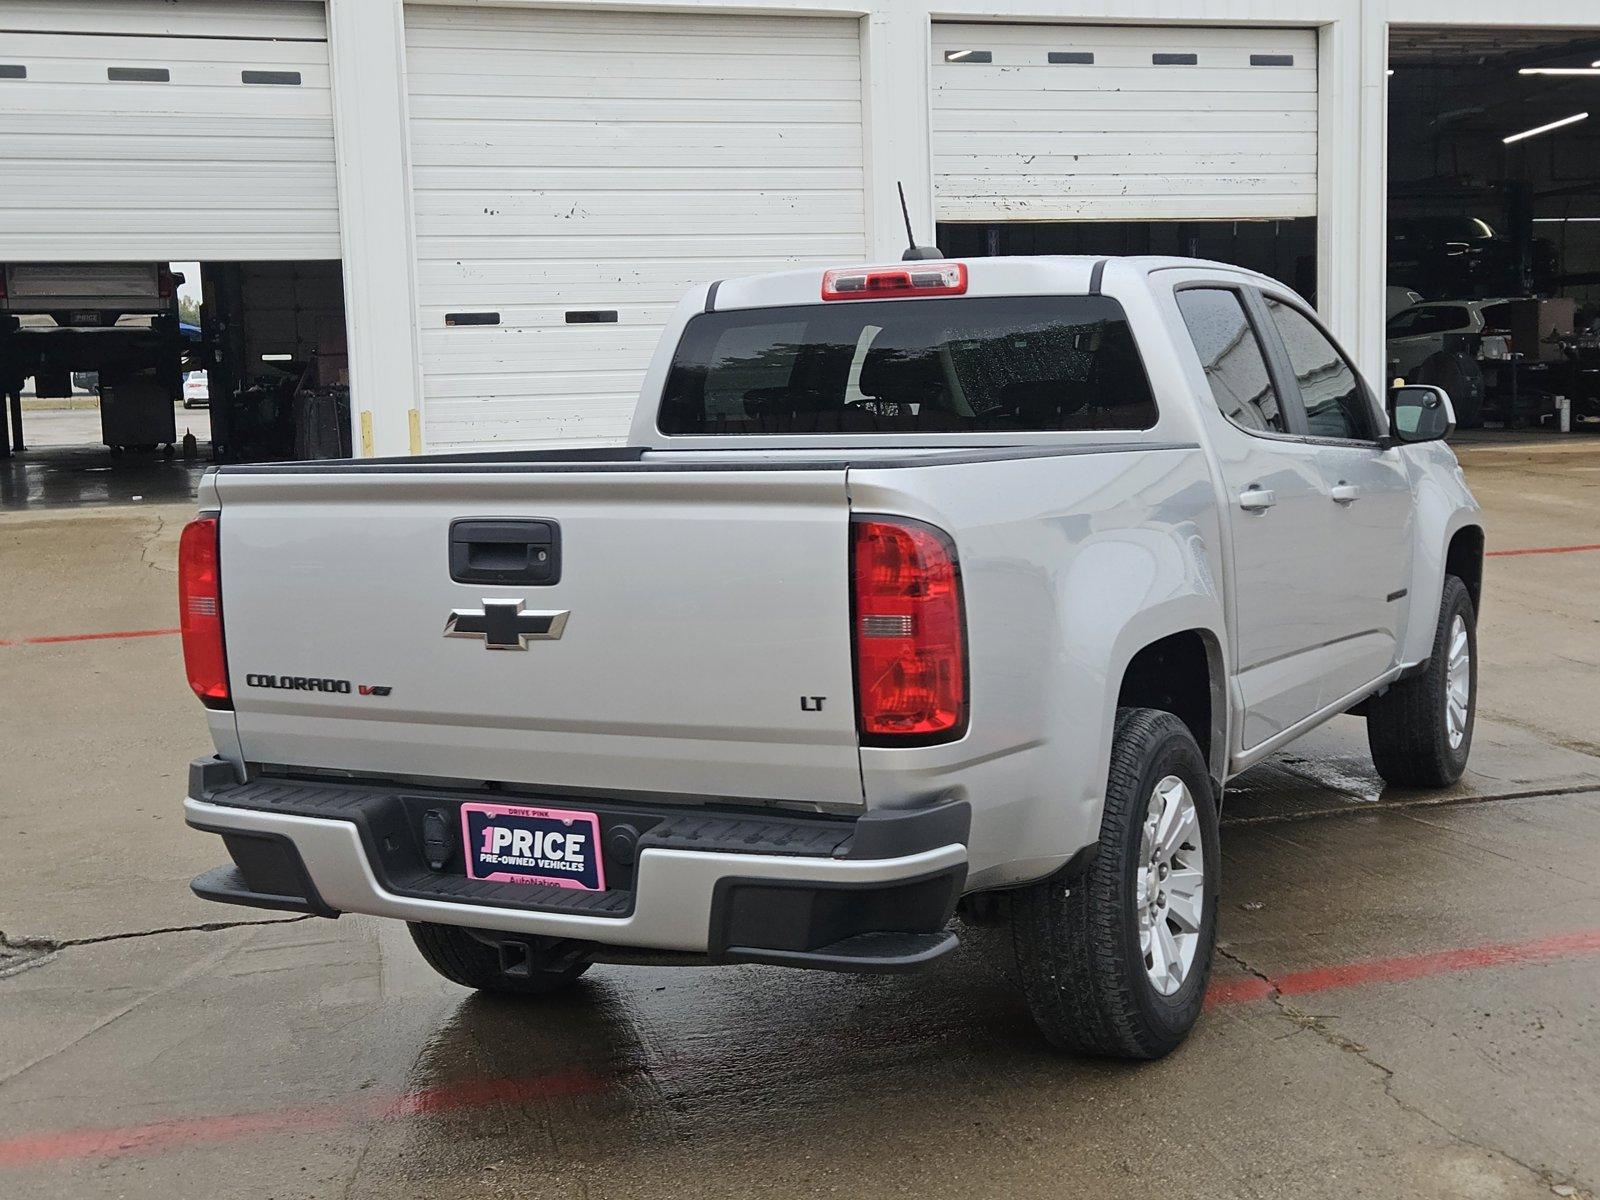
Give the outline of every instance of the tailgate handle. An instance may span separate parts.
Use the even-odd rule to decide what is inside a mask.
[[[471,584],[547,586],[560,582],[560,527],[549,519],[462,519],[451,522],[449,538],[450,577],[454,582]]]

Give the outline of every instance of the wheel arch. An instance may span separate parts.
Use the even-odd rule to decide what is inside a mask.
[[[1459,577],[1466,587],[1473,604],[1474,614],[1481,613],[1481,596],[1485,535],[1481,524],[1464,524],[1452,535],[1446,551],[1444,574]]]
[[[1228,710],[1224,648],[1217,630],[1204,626],[1192,626],[1152,638],[1131,651],[1117,676],[1117,708],[1150,708],[1173,713],[1188,727],[1207,762],[1214,788],[1219,796],[1228,758]]]

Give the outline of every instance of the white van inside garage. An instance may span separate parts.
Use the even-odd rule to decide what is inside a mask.
[[[27,417],[16,395],[27,385],[36,422],[47,421],[51,401],[98,389],[103,445],[114,452],[175,446],[185,425],[173,412],[194,375],[208,375],[212,441],[220,458],[302,457],[349,450],[348,381],[342,374],[345,337],[330,72],[324,5],[300,0],[241,4],[212,0],[0,0],[0,164],[0,278],[28,281],[0,300],[0,382],[11,395],[9,447],[25,446]],[[51,303],[52,293],[93,295],[129,273],[165,284],[153,305]],[[180,320],[171,263],[200,263],[200,321],[188,309]]]

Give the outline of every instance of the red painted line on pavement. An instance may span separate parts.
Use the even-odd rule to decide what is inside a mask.
[[[121,1127],[36,1132],[0,1141],[0,1168],[32,1166],[72,1160],[101,1161],[124,1156],[157,1154],[194,1146],[225,1144],[274,1133],[320,1131],[422,1115],[510,1106],[599,1091],[608,1085],[604,1079],[580,1068],[540,1077],[458,1081],[387,1097],[354,1096],[320,1106],[173,1120]],[[1502,943],[1356,962],[1295,972],[1274,979],[1240,976],[1212,981],[1206,1007],[1253,1002],[1275,995],[1294,996],[1375,983],[1393,982],[1600,953],[1600,929],[1590,929],[1521,942]]]
[[[321,1106],[174,1120],[111,1128],[37,1132],[0,1141],[0,1167],[23,1167],[67,1160],[88,1159],[99,1161],[123,1156],[161,1153],[191,1146],[228,1143],[272,1133],[322,1131],[379,1120],[505,1106],[600,1091],[604,1081],[586,1071],[574,1070],[537,1078],[509,1078],[461,1081],[387,1097],[355,1097]]]
[[[182,631],[178,628],[153,629],[58,635],[37,636],[18,639],[0,639],[0,647],[8,647],[24,645],[43,645],[102,640],[143,638],[178,635]]]
[[[1208,988],[1205,1003],[1207,1009],[1232,1004],[1247,1003],[1267,998],[1273,994],[1274,986],[1266,980],[1253,976],[1236,976],[1223,979],[1212,978]]]
[[[1485,557],[1516,556],[1600,551],[1600,544],[1587,544],[1567,546],[1498,550],[1486,552]]]
[[[1206,1007],[1256,1001],[1273,995],[1296,996],[1376,983],[1394,982],[1503,966],[1525,964],[1600,953],[1600,930],[1586,930],[1523,942],[1492,944],[1316,968],[1267,979],[1245,976],[1211,982]]]

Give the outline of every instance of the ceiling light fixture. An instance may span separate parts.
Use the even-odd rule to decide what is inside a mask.
[[[1520,68],[1518,74],[1525,76],[1578,76],[1585,77],[1600,76],[1600,63],[1590,67],[1550,67]]]
[[[1590,113],[1582,112],[1536,127],[1510,135],[1502,139],[1504,144],[1513,144],[1560,128],[1578,123],[1588,119]]]

